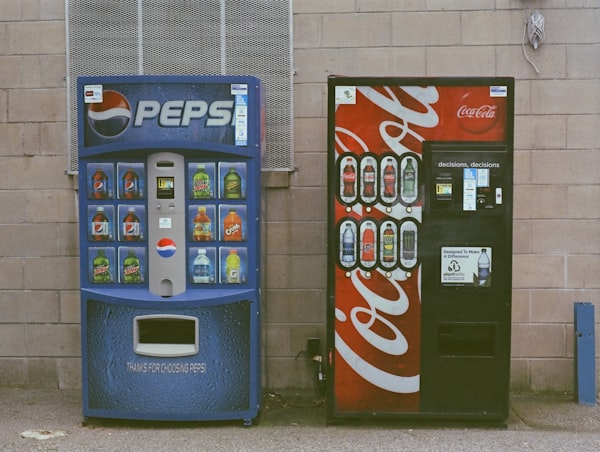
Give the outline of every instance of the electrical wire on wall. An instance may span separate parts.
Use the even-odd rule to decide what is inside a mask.
[[[532,66],[539,75],[540,71],[532,60],[528,57],[525,46],[525,37],[527,37],[534,50],[537,50],[545,38],[544,22],[545,22],[543,15],[539,11],[535,10],[533,14],[529,15],[524,27],[522,41],[522,50],[525,58]]]

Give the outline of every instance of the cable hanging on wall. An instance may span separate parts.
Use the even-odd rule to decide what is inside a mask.
[[[535,64],[528,56],[525,47],[525,36],[536,51],[545,39],[544,18],[540,12],[536,10],[534,13],[529,16],[524,26],[522,41],[522,48],[525,59],[529,62],[538,74],[541,73]]]

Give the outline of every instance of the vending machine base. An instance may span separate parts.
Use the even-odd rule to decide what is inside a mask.
[[[125,300],[86,290],[82,301],[83,377],[83,412],[85,419],[102,418],[171,421],[197,421],[242,420],[245,425],[252,425],[258,416],[260,407],[260,389],[258,360],[253,359],[258,351],[258,330],[257,301],[255,291],[244,291],[218,299],[172,301],[149,301],[146,291],[140,291],[141,300],[136,300],[134,290],[129,294],[131,299]]]

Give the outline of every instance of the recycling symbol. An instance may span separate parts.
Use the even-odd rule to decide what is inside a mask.
[[[457,260],[452,260],[449,265],[448,267],[448,271],[451,272],[459,272],[461,268]]]

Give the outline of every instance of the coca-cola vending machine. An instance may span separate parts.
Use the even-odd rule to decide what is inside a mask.
[[[513,124],[514,78],[359,78],[332,76],[328,82],[328,188],[328,420],[332,421],[352,417],[387,417],[403,419],[446,419],[503,422],[508,415],[511,317]]]
[[[264,92],[261,81],[253,77],[221,76],[118,76],[110,77],[81,77],[78,81],[78,124],[81,314],[83,410],[84,417],[162,420],[209,420],[240,419],[249,425],[257,415],[260,404],[260,228],[261,206],[260,181],[261,160],[264,147]]]

